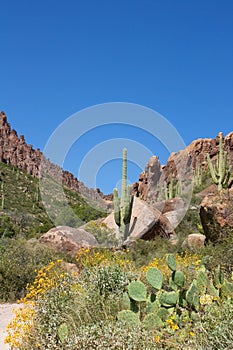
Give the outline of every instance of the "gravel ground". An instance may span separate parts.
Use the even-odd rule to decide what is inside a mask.
[[[12,309],[20,307],[20,305],[18,304],[11,304],[5,303],[7,304],[0,304],[0,349],[3,350],[8,350],[11,348],[6,344],[4,344],[4,340],[7,334],[6,333],[6,328],[9,322],[14,318],[14,314],[12,310]]]

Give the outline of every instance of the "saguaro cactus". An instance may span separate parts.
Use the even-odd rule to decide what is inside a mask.
[[[219,142],[219,153],[216,165],[215,168],[210,159],[210,157],[208,153],[207,155],[207,160],[210,172],[213,181],[217,186],[218,184],[218,189],[219,193],[223,188],[228,188],[231,171],[231,167],[227,167],[227,152],[223,150],[223,140],[222,135],[220,135]]]
[[[118,191],[115,187],[114,192],[114,218],[116,223],[119,227],[120,237],[120,245],[122,245],[129,235],[129,228],[133,202],[133,196],[131,196],[131,189],[129,184],[127,187],[127,151],[124,147],[123,152],[122,173],[121,194],[120,205],[119,202]]]
[[[3,211],[5,202],[4,185],[4,182],[2,179],[1,186],[1,198],[2,196],[1,204],[1,208]]]

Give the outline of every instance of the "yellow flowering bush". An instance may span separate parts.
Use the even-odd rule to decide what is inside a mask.
[[[185,273],[190,276],[198,269],[201,263],[201,257],[200,255],[195,253],[185,252],[184,254],[180,255],[181,254],[176,254],[174,255],[176,259],[177,265],[177,270],[181,270]],[[155,258],[147,265],[142,267],[142,272],[146,272],[149,268],[154,267],[158,268],[162,273],[166,281],[171,275],[171,271],[166,262],[166,256],[168,255],[165,255],[161,258]]]
[[[12,349],[19,348],[22,342],[26,341],[27,338],[31,331],[33,327],[34,309],[34,305],[36,305],[32,302],[28,302],[16,310],[12,310],[15,312],[15,316],[13,320],[8,324],[7,329],[7,336],[5,339],[5,343],[8,343],[11,347]]]
[[[125,269],[131,269],[132,265],[131,261],[128,257],[128,250],[124,253],[119,252],[118,254],[112,250],[108,249],[99,249],[101,250],[90,248],[83,248],[81,249],[80,249],[76,257],[76,261],[77,265],[80,269],[86,268],[90,268],[96,266],[103,266],[118,265]]]
[[[40,313],[40,327],[41,325],[41,317],[40,306],[43,302],[47,303],[48,294],[52,294],[59,299],[63,299],[63,301],[69,297],[71,297],[74,289],[71,291],[69,283],[70,281],[70,277],[68,273],[63,270],[63,260],[57,260],[40,269],[37,273],[36,277],[32,285],[27,285],[27,293],[25,297],[19,301],[23,306],[16,310],[14,319],[9,324],[7,328],[7,336],[5,340],[12,348],[20,349],[21,345],[30,341],[30,333],[33,333],[35,328],[37,327],[37,323],[38,313]],[[58,304],[54,306],[57,308],[56,313],[58,310]]]

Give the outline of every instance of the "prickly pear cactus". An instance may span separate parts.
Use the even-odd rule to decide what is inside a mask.
[[[229,282],[224,282],[221,288],[221,297],[224,298],[229,299],[233,299],[233,283]]]
[[[174,291],[171,292],[163,291],[159,299],[160,304],[165,307],[171,307],[176,305],[178,301],[179,297],[179,293]]]
[[[202,295],[206,293],[208,282],[208,278],[206,273],[204,269],[201,269],[197,271],[196,278],[196,282],[199,294]]]
[[[166,258],[166,262],[168,266],[172,271],[176,271],[176,265],[177,267],[176,259],[173,254],[168,254]]]
[[[147,299],[147,290],[145,284],[140,281],[133,281],[129,284],[128,288],[128,292],[130,297],[131,298],[136,301],[140,302],[142,301],[146,301]]]
[[[117,317],[118,321],[122,322],[127,323],[128,326],[133,327],[138,326],[142,323],[141,322],[139,318],[139,315],[130,310],[123,310],[119,312],[118,311]]]
[[[149,284],[154,288],[158,290],[160,290],[162,288],[163,280],[163,276],[160,270],[154,267],[149,268],[146,273],[146,278]]]
[[[157,313],[151,313],[147,315],[146,315],[143,321],[143,323],[144,327],[148,330],[154,330],[159,329],[163,327],[163,322],[160,317],[159,317]]]
[[[193,280],[193,281],[186,293],[186,298],[188,305],[195,309],[197,312],[199,309],[199,295],[196,280]]]
[[[65,323],[63,323],[59,326],[58,331],[58,336],[62,344],[64,344],[64,342],[65,342],[67,338],[69,333],[67,324]]]
[[[181,271],[174,271],[172,274],[172,280],[175,284],[177,287],[182,288],[184,287],[185,281],[185,276],[183,272]]]
[[[214,270],[213,281],[215,288],[220,289],[224,282],[224,275],[220,265],[219,265],[215,271]]]

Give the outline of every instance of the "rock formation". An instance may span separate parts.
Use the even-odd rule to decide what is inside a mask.
[[[217,194],[210,194],[206,196],[203,200],[201,204],[200,212],[200,216],[202,224],[207,241],[216,242],[221,241],[225,237],[231,232],[233,231],[233,188],[228,189],[224,190]]]
[[[139,198],[135,197],[134,199],[131,218],[129,231],[130,235],[127,240],[128,243],[137,239],[152,240],[156,236],[160,236],[168,239],[174,237],[175,233],[167,218],[158,210],[150,207],[148,205],[145,201],[140,200]],[[112,213],[102,221],[111,229],[114,230],[117,238],[118,236],[119,229],[115,222],[114,217],[114,213]]]
[[[203,249],[205,244],[205,239],[206,239],[205,235],[204,235],[197,233],[193,233],[195,234],[190,234],[187,236],[182,244],[182,248],[187,249],[194,250]]]
[[[94,236],[88,232],[83,229],[79,228],[78,229],[66,226],[59,226],[49,230],[48,232],[44,234],[40,237],[39,242],[47,245],[59,251],[68,253],[74,257],[80,249],[84,247],[88,248],[89,247],[97,247],[98,243]]]
[[[105,205],[104,201],[100,201],[103,197],[102,192],[87,188],[82,182],[78,181],[74,175],[67,171],[62,170],[60,167],[44,158],[43,153],[38,149],[33,149],[32,145],[27,144],[23,135],[18,138],[17,132],[13,129],[11,127],[4,112],[0,112],[0,161],[21,168],[31,175],[38,178],[41,176],[40,171],[40,165],[43,158],[43,163],[47,173],[55,180],[58,178],[60,173],[62,173],[62,182],[64,186],[83,195],[88,200],[101,202],[101,205]]]
[[[206,156],[209,152],[211,160],[216,160],[219,150],[218,150],[220,133],[215,139],[205,138],[207,139],[197,139],[184,149],[170,155],[165,166],[161,166],[158,157],[155,156],[151,157],[145,169],[144,173],[140,174],[139,181],[133,184],[133,190],[139,197],[145,200],[152,205],[157,203],[159,192],[163,186],[164,182],[165,181],[169,182],[169,178],[172,176],[181,178],[186,180],[192,178],[195,167],[198,163],[203,169],[208,169]],[[224,149],[228,154],[228,160],[229,164],[233,164],[233,132],[230,132],[224,139]]]

